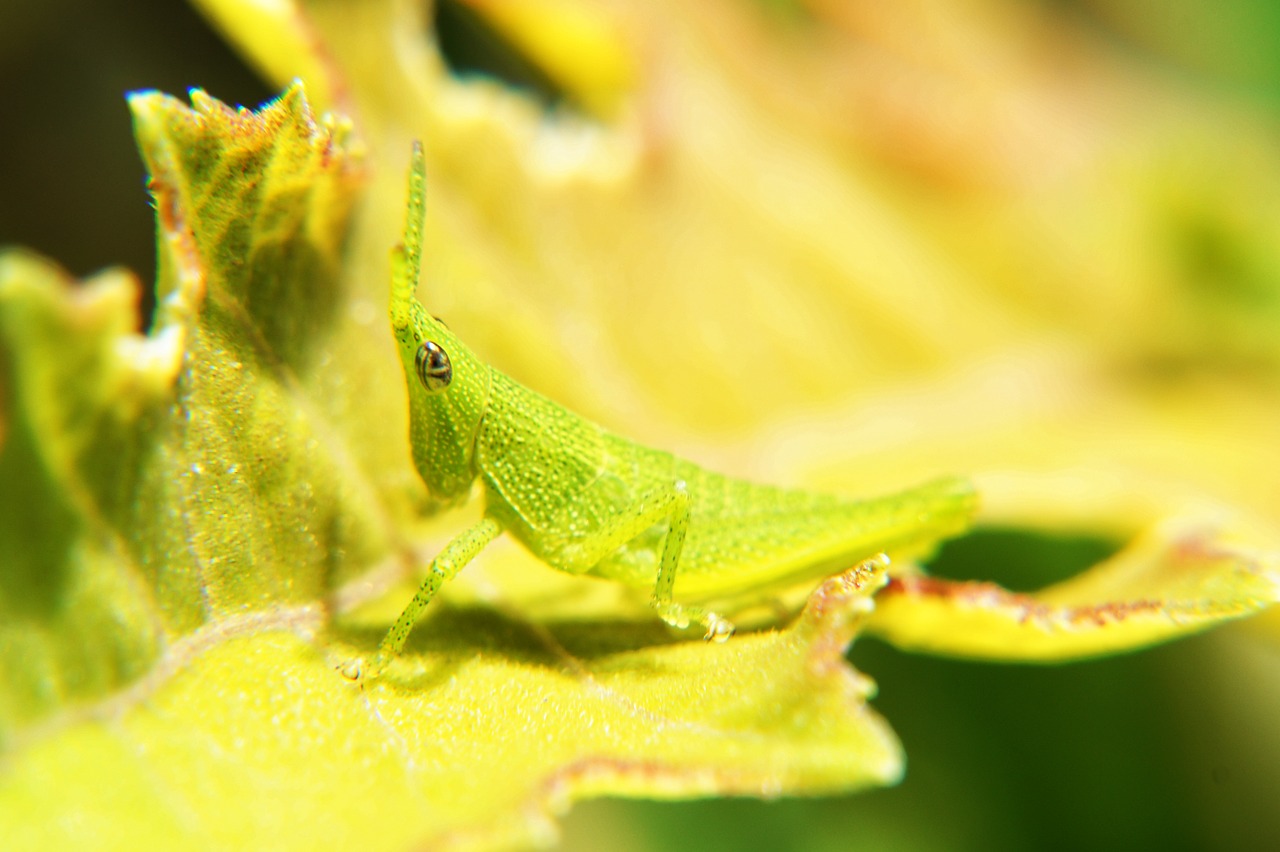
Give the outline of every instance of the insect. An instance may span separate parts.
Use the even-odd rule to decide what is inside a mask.
[[[652,590],[652,604],[661,620],[679,628],[701,621],[708,639],[725,640],[734,626],[708,604],[759,599],[762,591],[827,576],[889,549],[932,542],[966,528],[977,500],[967,479],[944,478],[895,495],[866,501],[750,483],[705,470],[692,463],[610,433],[485,364],[416,300],[424,220],[425,164],[420,144],[415,144],[411,163],[404,239],[392,252],[391,323],[410,393],[410,443],[416,467],[434,496],[464,500],[479,479],[485,500],[483,519],[453,538],[430,564],[425,580],[367,663],[360,657],[341,666],[342,674],[352,680],[376,677],[403,647],[416,621],[438,590],[505,530],[548,566],[573,574],[589,574]]]

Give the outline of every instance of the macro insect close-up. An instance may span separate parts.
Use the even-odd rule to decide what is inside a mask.
[[[733,634],[732,622],[699,602],[740,599],[757,601],[774,587],[822,579],[893,548],[928,545],[967,526],[976,503],[972,485],[959,477],[947,478],[880,499],[856,500],[735,480],[614,435],[519,384],[483,362],[414,298],[420,266],[426,175],[421,144],[413,144],[404,240],[393,252],[390,315],[410,395],[410,437],[415,464],[433,494],[445,500],[465,499],[478,479],[484,488],[485,518],[453,539],[429,566],[421,589],[388,633],[369,667],[359,658],[342,666],[351,680],[376,676],[403,646],[415,622],[441,587],[506,529],[542,561],[561,571],[599,576],[642,588],[652,586],[652,606],[665,622],[681,629],[694,621],[704,624],[707,639],[721,641]]]
[[[1280,609],[1280,65],[1280,13],[1251,0],[976,2],[503,0],[192,0],[141,11],[120,0],[0,5],[0,846],[6,849],[706,850],[1268,850],[1280,847]]]

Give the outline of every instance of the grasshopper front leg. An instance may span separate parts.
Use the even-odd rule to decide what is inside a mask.
[[[366,669],[363,658],[355,658],[339,668],[343,676],[354,681],[369,678],[376,678],[402,649],[410,632],[424,610],[445,582],[453,577],[502,532],[502,526],[491,517],[486,517],[451,540],[431,562],[426,577],[414,597],[384,637],[372,661]]]
[[[691,512],[691,504],[685,483],[679,479],[670,485],[650,491],[625,511],[620,512],[614,523],[598,533],[588,545],[583,563],[590,567],[661,521],[667,521],[668,529],[664,539],[651,603],[664,622],[679,628],[685,628],[694,620],[700,621],[707,630],[705,639],[724,642],[734,632],[734,626],[721,616],[698,607],[682,605],[673,600],[674,585],[680,556],[688,530]]]

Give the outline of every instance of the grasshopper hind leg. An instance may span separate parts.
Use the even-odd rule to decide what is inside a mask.
[[[706,629],[705,640],[723,642],[732,636],[735,628],[731,622],[719,615],[699,607],[678,604],[673,599],[674,587],[679,559],[688,530],[691,508],[686,483],[682,480],[677,480],[672,487],[672,510],[669,516],[669,527],[664,541],[659,569],[654,588],[652,604],[665,623],[681,628],[687,628],[692,621],[700,621]]]
[[[705,638],[710,641],[724,641],[734,633],[734,627],[728,620],[701,607],[679,604],[673,600],[674,588],[680,556],[688,532],[691,509],[691,500],[684,480],[676,480],[670,484],[651,490],[625,510],[619,513],[612,524],[598,532],[579,557],[580,565],[592,566],[654,526],[665,521],[668,526],[663,540],[651,603],[659,617],[667,624],[680,629],[688,628],[694,621],[702,623],[706,630]]]

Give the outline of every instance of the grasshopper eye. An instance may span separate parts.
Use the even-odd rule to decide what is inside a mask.
[[[441,390],[448,386],[452,377],[452,368],[450,359],[446,351],[432,340],[426,340],[419,348],[416,354],[415,361],[416,372],[420,381],[426,390],[433,392]]]

